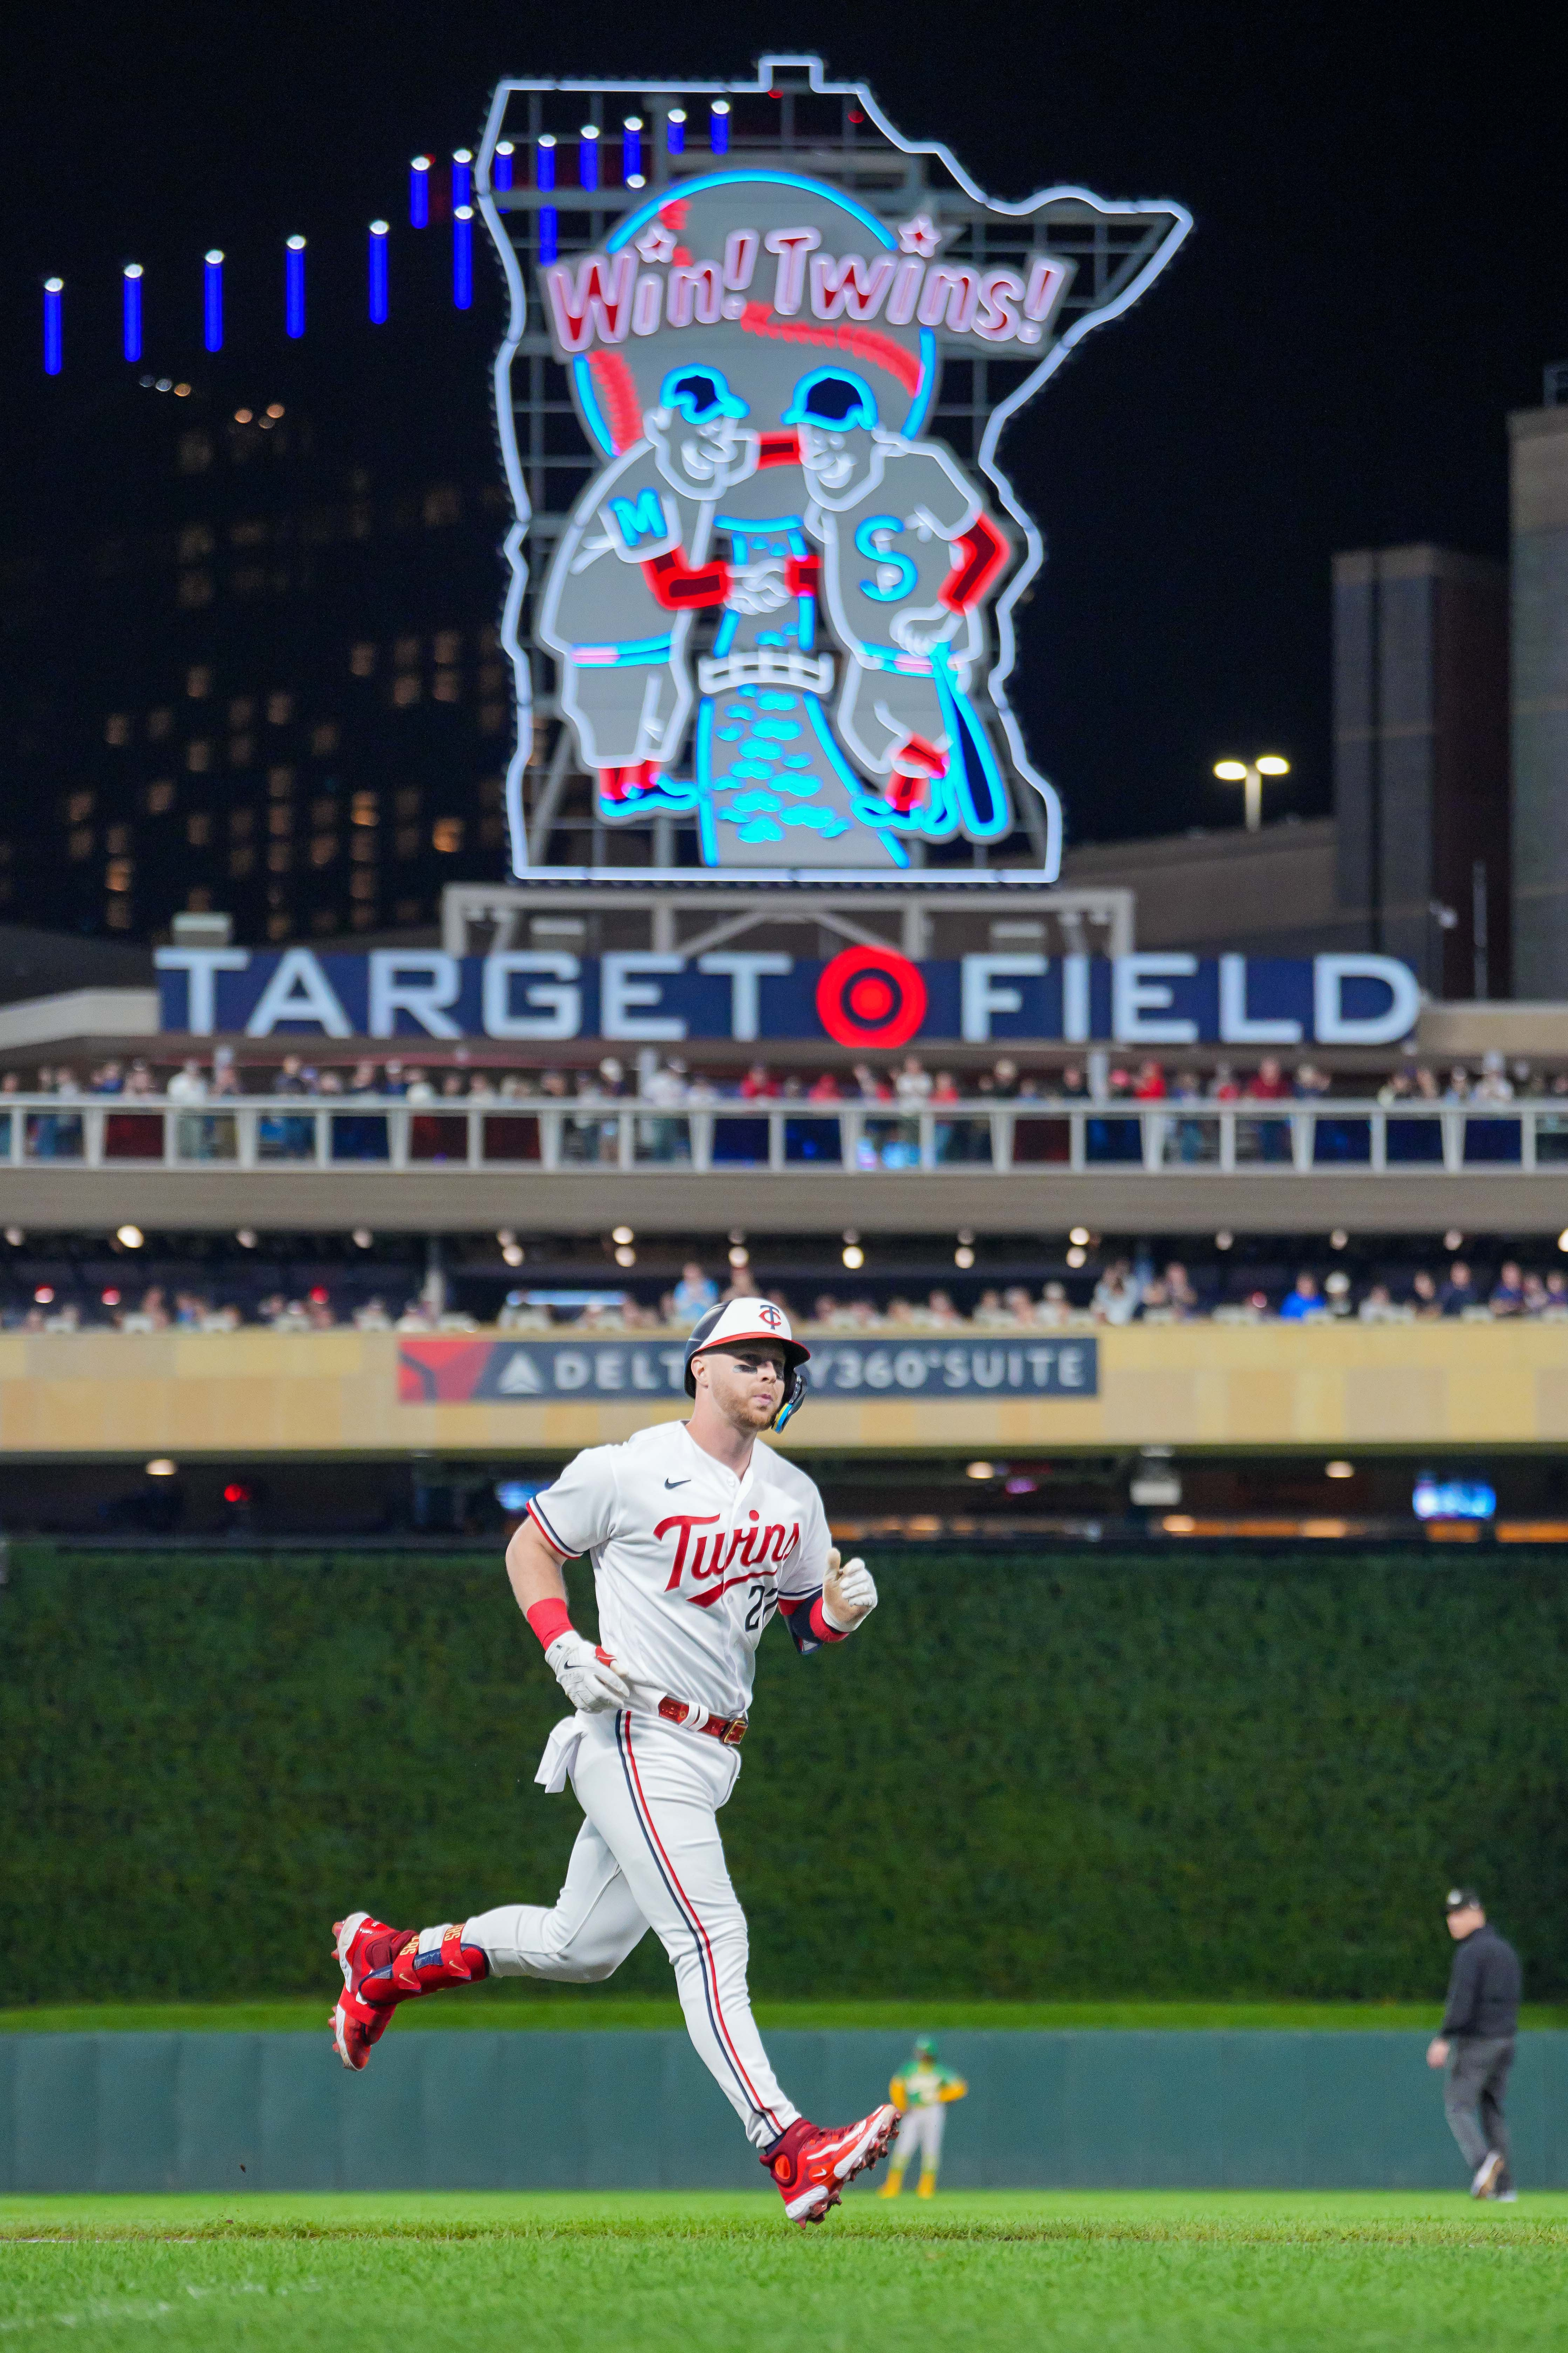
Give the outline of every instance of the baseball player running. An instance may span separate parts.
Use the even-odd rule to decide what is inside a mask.
[[[781,1426],[804,1398],[805,1350],[772,1302],[742,1298],[710,1310],[695,1325],[686,1349],[685,1388],[695,1403],[689,1421],[653,1425],[625,1443],[585,1450],[534,1500],[508,1548],[506,1566],[516,1599],[574,1712],[552,1731],[535,1778],[554,1794],[570,1780],[584,1817],[555,1905],[504,1905],[462,1922],[407,1931],[354,1911],[336,1927],[343,1990],[332,2014],[334,2042],[344,2065],[362,2069],[399,2001],[498,1974],[581,1984],[606,1979],[652,1926],[673,1963],[689,2033],[799,2224],[821,2221],[849,2180],[885,2156],[899,2119],[890,2103],[843,2128],[821,2129],[800,2115],[776,2082],[749,2006],[747,1925],[728,1875],[716,1815],[736,1786],[758,1642],[773,1615],[781,1614],[803,1654],[847,1638],[877,1606],[875,1583],[862,1560],[840,1565],[814,1483],[757,1438]],[[600,1641],[573,1629],[561,1565],[586,1552],[595,1565]]]
[[[934,2195],[942,2142],[946,2105],[963,2099],[969,2089],[964,2080],[938,2062],[935,2042],[923,2036],[917,2041],[912,2059],[896,2073],[889,2084],[890,2096],[902,2119],[887,2180],[879,2195],[891,2199],[900,2195],[905,2169],[918,2149],[922,2160],[917,2195],[925,2199]]]

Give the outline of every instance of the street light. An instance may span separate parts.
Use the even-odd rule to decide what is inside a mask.
[[[1245,786],[1245,823],[1247,831],[1260,830],[1262,816],[1262,778],[1282,776],[1289,772],[1289,762],[1279,754],[1263,754],[1247,763],[1233,759],[1222,760],[1215,765],[1213,772],[1216,778],[1230,783],[1242,783]]]

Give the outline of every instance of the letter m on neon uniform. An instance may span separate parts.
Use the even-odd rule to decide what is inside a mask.
[[[668,549],[674,536],[658,491],[651,486],[643,490],[635,501],[627,496],[613,496],[607,503],[613,529],[627,554],[634,554],[644,541],[657,542],[654,554]]]

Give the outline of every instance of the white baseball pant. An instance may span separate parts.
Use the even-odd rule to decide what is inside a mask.
[[[464,1940],[480,1946],[494,1974],[570,1983],[599,1982],[610,1976],[652,1926],[671,1959],[690,2040],[758,2148],[772,2143],[799,2114],[777,2084],[752,2017],[747,1984],[748,1935],[744,1915],[730,1881],[715,1815],[739,1778],[740,1757],[714,1740],[626,1711],[575,1718],[570,1778],[584,1816],[555,1906],[503,1905],[468,1919]]]
[[[942,2105],[913,2107],[905,2112],[892,2155],[892,2169],[901,2174],[918,2149],[921,2157],[922,2172],[934,2175],[939,2166],[946,2113]]]

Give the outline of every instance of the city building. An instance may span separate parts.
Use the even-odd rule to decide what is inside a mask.
[[[1514,414],[1510,420],[1511,470],[1511,751],[1512,754],[1515,968],[1517,993],[1534,999],[1568,996],[1568,405]],[[1548,398],[1564,374],[1549,370]]]

